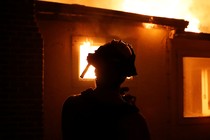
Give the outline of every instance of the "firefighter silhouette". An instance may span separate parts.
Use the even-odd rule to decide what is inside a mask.
[[[95,67],[96,80],[95,78],[96,88],[89,88],[81,92],[80,94],[68,97],[63,105],[62,114],[62,130],[63,140],[79,140],[83,139],[100,140],[150,140],[149,130],[145,119],[141,113],[139,109],[135,104],[135,97],[128,93],[129,87],[121,87],[122,83],[125,81],[126,77],[134,76],[137,75],[135,64],[135,54],[133,49],[131,45],[120,40],[113,40],[101,46],[93,53],[89,53],[87,57],[88,64],[81,76],[82,77],[84,76],[87,70],[90,65]]]

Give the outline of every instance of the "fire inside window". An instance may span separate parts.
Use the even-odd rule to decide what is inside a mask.
[[[183,67],[184,87],[184,98],[183,96],[184,106],[183,111],[184,117],[205,117],[210,116],[210,58],[198,57],[184,57],[183,60]]]
[[[81,75],[81,74],[85,68],[87,64],[87,60],[86,60],[89,52],[90,53],[94,53],[94,51],[101,45],[96,44],[98,45],[92,45],[94,44],[89,41],[84,41],[86,42],[82,42],[84,43],[80,45],[80,52],[79,59],[80,63],[79,70],[79,75]],[[84,77],[84,79],[94,79],[95,77],[95,71],[94,73],[95,68],[92,66],[90,66]]]

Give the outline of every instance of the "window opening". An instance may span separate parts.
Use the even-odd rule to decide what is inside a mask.
[[[102,45],[102,44],[99,45],[98,43],[97,45],[90,42],[90,41],[86,41],[84,42],[80,45],[80,49],[78,50],[80,50],[79,59],[80,63],[79,68],[79,75],[81,75],[87,64],[87,59],[86,61],[88,54],[89,53],[94,53],[96,49],[98,49],[99,46]],[[95,71],[94,73],[95,68],[92,66],[90,66],[84,77],[84,79],[93,79],[97,76],[95,76]]]
[[[184,94],[183,101],[184,109],[183,111],[184,117],[203,117],[210,116],[210,58],[194,57],[183,57],[183,73],[184,87],[183,85]]]

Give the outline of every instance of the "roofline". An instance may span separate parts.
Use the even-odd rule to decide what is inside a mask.
[[[182,32],[184,33],[177,34],[173,37],[176,38],[182,38],[186,39],[199,40],[206,40],[210,41],[210,34],[206,33],[202,33],[188,32]]]
[[[64,4],[51,2],[37,1],[36,2],[36,12],[38,16],[44,15],[49,17],[50,16],[65,16],[69,18],[70,17],[75,17],[80,16],[78,17],[94,18],[98,19],[105,18],[119,19],[123,20],[127,20],[131,22],[151,23],[161,25],[167,26],[177,29],[175,30],[183,31],[188,26],[189,22],[182,19],[178,19],[161,17],[145,15],[120,11],[115,10],[111,10],[99,8],[84,6],[85,5],[69,4]]]

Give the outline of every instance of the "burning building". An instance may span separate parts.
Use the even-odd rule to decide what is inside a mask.
[[[210,139],[209,131],[210,127],[210,55],[210,35],[206,33],[198,33],[185,31],[189,24],[187,20],[138,14],[72,4],[64,4],[49,2],[36,1],[34,6],[32,1],[28,2],[21,2],[30,8],[23,9],[17,8],[24,12],[16,13],[15,8],[13,12],[16,25],[12,25],[8,18],[3,19],[9,22],[8,27],[12,26],[5,36],[7,46],[18,46],[9,48],[5,47],[3,51],[10,56],[9,63],[3,63],[3,66],[11,66],[5,68],[5,73],[2,77],[15,81],[4,82],[4,88],[2,88],[3,97],[2,100],[6,108],[2,111],[10,114],[3,116],[8,121],[2,121],[8,134],[14,134],[14,137],[21,137],[27,139],[31,136],[36,135],[36,139],[51,140],[49,139],[61,140],[61,111],[64,100],[70,95],[76,94],[89,87],[94,87],[94,75],[90,70],[83,80],[79,76],[86,65],[85,60],[87,53],[93,51],[102,44],[113,39],[121,39],[133,45],[136,55],[136,64],[138,76],[134,78],[126,79],[125,86],[130,87],[130,93],[136,97],[136,103],[147,119],[153,140],[181,140],[188,139],[195,140],[199,139],[206,140]],[[11,119],[17,117],[14,121],[17,127],[9,129],[7,123],[12,125]],[[26,38],[28,43],[22,43],[18,37]],[[11,97],[9,93],[15,93],[22,96],[15,96]],[[9,36],[10,32],[14,32],[13,37]],[[27,9],[28,14],[22,15]],[[12,5],[8,1],[7,5]],[[16,26],[20,24],[25,26]],[[28,110],[25,106],[29,106]],[[11,86],[10,90],[7,88]]]
[[[46,138],[52,139],[54,136],[59,137],[58,131],[60,131],[60,113],[64,99],[71,95],[79,92],[88,87],[95,87],[93,82],[94,74],[90,71],[88,76],[82,79],[79,76],[86,65],[86,59],[87,53],[93,51],[102,44],[113,39],[121,39],[133,44],[136,54],[136,64],[139,75],[132,79],[127,79],[125,85],[130,87],[130,93],[137,97],[137,104],[147,119],[150,127],[153,139],[169,140],[176,139],[197,139],[202,136],[204,140],[210,138],[208,132],[210,120],[210,107],[209,103],[210,99],[209,85],[210,65],[210,47],[209,34],[186,32],[185,30],[190,22],[180,19],[166,18],[105,9],[73,4],[63,4],[42,2],[38,2],[36,7],[37,11],[37,18],[40,31],[43,35],[45,52],[45,82],[44,102]]]

